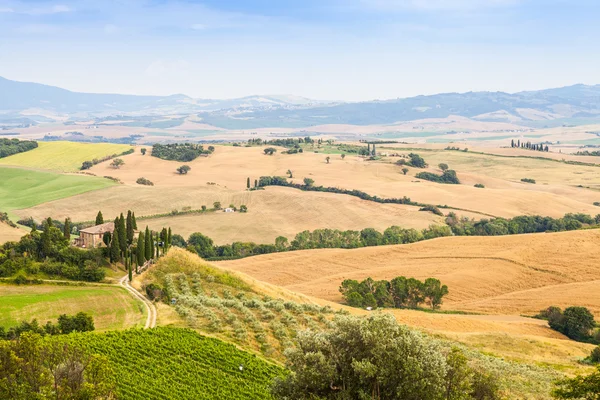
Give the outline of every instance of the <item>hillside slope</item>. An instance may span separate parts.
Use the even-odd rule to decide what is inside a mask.
[[[274,254],[217,263],[220,267],[245,273],[263,281],[281,286],[300,293],[332,301],[342,301],[338,288],[343,279],[389,279],[401,275],[419,278],[436,277],[449,287],[450,292],[444,303],[443,309],[503,314],[533,314],[550,305],[564,306],[577,305],[589,307],[596,316],[600,315],[600,257],[597,251],[597,244],[600,240],[600,230],[493,237],[455,237],[441,238],[408,245],[373,247],[350,250],[334,249],[313,250]]]

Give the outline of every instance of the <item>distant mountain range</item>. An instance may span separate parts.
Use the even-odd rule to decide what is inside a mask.
[[[524,125],[546,124],[553,120],[555,124],[600,119],[600,85],[576,85],[560,88],[515,93],[493,92],[450,93],[390,100],[350,103],[318,101],[300,97],[280,95],[272,96],[252,96],[229,100],[196,99],[180,94],[168,96],[141,96],[133,95],[78,93],[56,87],[39,84],[13,81],[0,77],[0,122],[25,120],[45,123],[57,116],[73,119],[117,115],[129,115],[133,116],[179,114],[197,114],[207,124],[230,129],[249,129],[265,127],[306,127],[325,124],[353,124],[357,125],[390,124],[397,122],[433,118],[442,118],[455,115],[486,121],[511,122]]]

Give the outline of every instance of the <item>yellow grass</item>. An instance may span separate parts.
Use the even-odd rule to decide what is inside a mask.
[[[157,213],[167,213],[174,209],[181,210],[184,206],[199,210],[203,204],[212,209],[213,202],[220,201],[224,207],[232,203],[237,207],[244,203],[250,210],[246,213],[209,212],[198,215],[186,215],[145,220],[138,219],[138,226],[148,225],[155,230],[170,226],[174,232],[187,237],[194,232],[201,232],[213,238],[218,245],[235,241],[253,241],[259,243],[272,243],[280,234],[292,239],[294,235],[304,230],[313,230],[318,228],[347,229],[358,230],[369,227],[383,230],[392,225],[423,229],[434,223],[441,223],[443,219],[429,212],[419,212],[417,207],[369,202],[353,197],[326,193],[304,192],[289,188],[270,187],[263,191],[233,191],[203,187],[193,188],[174,187],[167,190],[158,186],[150,187],[118,186],[106,191],[97,191],[43,204],[37,207],[14,212],[21,216],[33,216],[37,221],[50,215],[61,220],[68,216],[75,221],[93,220],[98,210],[102,210],[104,216],[112,218],[127,209],[134,210],[137,217]]]
[[[0,165],[6,165],[30,168],[51,170],[65,172],[73,172],[78,171],[84,161],[102,158],[114,154],[119,154],[131,148],[131,146],[127,145],[104,143],[95,144],[68,142],[39,142],[39,147],[33,150],[0,159]]]

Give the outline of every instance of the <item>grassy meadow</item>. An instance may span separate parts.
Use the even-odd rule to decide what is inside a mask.
[[[107,179],[82,175],[63,175],[51,172],[46,172],[6,167],[0,167],[0,210],[7,212],[17,209],[28,208],[43,203],[68,197],[82,193],[104,188],[116,185],[113,181]]]
[[[39,146],[33,150],[0,159],[0,165],[6,165],[29,168],[50,170],[61,172],[75,172],[79,170],[83,162],[89,160],[98,159],[115,154],[119,154],[131,148],[132,147],[128,145],[105,143],[81,143],[56,141],[58,142],[38,142]]]
[[[9,284],[0,284],[0,297],[1,301],[0,314],[0,325],[6,328],[16,325],[22,321],[30,321],[35,317],[42,325],[47,321],[55,322],[60,314],[75,314],[81,311],[91,314],[94,319],[96,330],[123,329],[142,325],[145,320],[145,310],[140,302],[133,298],[124,288],[105,285],[87,285],[83,286],[59,285],[33,285],[21,286]]]

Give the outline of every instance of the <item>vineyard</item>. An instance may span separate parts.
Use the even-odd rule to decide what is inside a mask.
[[[234,345],[227,344],[217,339],[205,337],[187,329],[161,327],[149,330],[136,329],[95,334],[74,334],[51,338],[81,346],[93,353],[105,355],[110,361],[115,373],[119,399],[271,399],[270,386],[273,379],[282,373],[281,368],[264,360],[257,356],[237,349]]]

